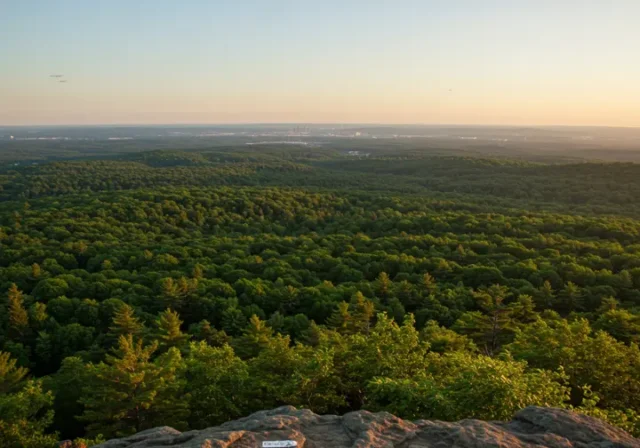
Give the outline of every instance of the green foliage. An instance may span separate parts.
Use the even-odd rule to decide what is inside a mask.
[[[230,346],[212,347],[202,341],[197,343],[190,343],[189,356],[185,359],[186,367],[186,390],[190,399],[189,406],[191,413],[189,420],[190,426],[195,429],[218,425],[226,421],[241,417],[246,412],[249,398],[247,387],[249,378],[247,364],[236,356]]]
[[[135,317],[133,308],[126,304],[124,304],[118,309],[117,309],[113,318],[113,323],[110,328],[109,326],[110,332],[113,336],[118,337],[125,335],[137,335],[141,333],[143,329],[143,326],[137,317]]]
[[[376,410],[384,409],[407,418],[428,418],[453,421],[469,417],[490,420],[506,420],[511,418],[515,412],[530,405],[562,407],[568,398],[570,390],[563,385],[564,374],[545,371],[527,371],[526,363],[514,361],[508,358],[498,359],[482,356],[475,357],[464,353],[453,353],[430,357],[427,370],[423,373],[409,378],[375,378],[369,384],[370,397],[369,408]]]
[[[83,421],[89,422],[88,429],[89,434],[101,434],[108,438],[127,435],[159,425],[170,425],[178,428],[185,427],[185,419],[188,414],[186,399],[178,399],[184,387],[184,383],[179,377],[179,371],[182,367],[182,359],[177,349],[172,349],[152,363],[150,359],[157,347],[157,343],[145,347],[141,340],[134,340],[132,335],[120,336],[117,349],[111,355],[107,355],[106,362],[88,365],[89,378],[84,388],[80,401],[84,406]]]
[[[413,144],[389,139],[367,148],[368,158],[345,157],[341,152],[360,142],[331,142],[322,147],[202,148],[198,151],[104,152],[110,158],[7,167],[0,174],[0,286],[10,292],[0,302],[0,400],[20,409],[12,423],[2,422],[13,443],[36,446],[45,429],[66,438],[125,435],[154,425],[200,428],[285,403],[321,412],[338,413],[361,408],[386,409],[414,418],[509,418],[521,405],[542,404],[572,407],[636,432],[640,392],[639,320],[640,300],[640,209],[633,200],[640,194],[640,173],[634,164],[551,164],[462,156],[444,157],[413,148]],[[26,368],[30,368],[37,379],[26,379]]]
[[[0,446],[10,448],[52,448],[57,446],[57,434],[45,434],[45,430],[51,424],[53,417],[51,410],[47,410],[53,402],[53,396],[51,392],[43,392],[41,380],[25,379],[27,372],[24,368],[16,367],[16,360],[10,358],[8,353],[0,352]]]
[[[27,312],[23,304],[23,299],[21,291],[18,290],[15,283],[11,285],[8,294],[9,329],[9,335],[16,337],[19,341],[29,330],[29,320]]]
[[[430,320],[420,332],[420,336],[422,340],[429,344],[431,351],[439,353],[456,352],[477,352],[477,347],[469,338],[459,334],[452,330],[439,326],[436,321]]]
[[[583,398],[581,406],[577,407],[571,407],[571,409],[577,412],[604,420],[623,429],[636,437],[640,437],[640,415],[635,409],[627,409],[623,410],[617,409],[603,409],[596,406],[600,400],[599,396],[592,391],[590,386],[586,386],[582,388]]]
[[[66,439],[73,439],[84,434],[84,424],[76,418],[84,412],[84,406],[79,402],[83,395],[83,389],[90,380],[89,369],[81,359],[77,357],[68,357],[63,361],[59,370],[51,377],[45,380],[45,385],[54,395],[54,426],[59,429],[61,438]]]
[[[603,330],[621,342],[640,344],[640,316],[632,313],[626,310],[611,309],[601,314],[599,318],[594,323],[594,328]]]
[[[582,387],[589,386],[601,398],[600,406],[623,409],[637,409],[640,404],[640,350],[636,344],[628,345],[617,341],[607,333],[600,331],[594,333],[586,320],[580,319],[572,322],[564,320],[538,321],[517,331],[514,342],[507,347],[515,358],[526,360],[533,367],[551,369],[559,367],[563,368],[567,375],[572,388],[574,404],[578,405],[582,398]]]
[[[508,295],[508,288],[500,285],[493,285],[489,288],[483,287],[473,294],[482,312],[468,312],[463,314],[454,326],[455,330],[468,335],[489,355],[494,355],[516,327],[515,315],[519,310],[518,306],[513,304],[508,305],[504,302]]]
[[[168,309],[161,313],[157,319],[158,333],[158,339],[162,348],[167,349],[173,347],[180,349],[184,347],[189,338],[189,335],[182,333],[181,328],[182,322],[177,312]]]
[[[243,333],[243,335],[234,340],[233,346],[236,353],[243,359],[252,358],[258,356],[263,349],[267,348],[273,336],[273,330],[266,325],[266,323],[255,315],[254,315],[249,319],[249,324]]]

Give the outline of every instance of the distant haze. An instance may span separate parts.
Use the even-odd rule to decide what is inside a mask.
[[[0,10],[0,125],[182,123],[392,123],[640,126],[640,0],[532,1],[473,0],[359,1],[253,0],[223,1],[115,0],[100,2],[73,0],[3,1]]]

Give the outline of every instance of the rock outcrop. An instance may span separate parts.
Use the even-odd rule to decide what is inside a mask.
[[[407,421],[385,412],[373,413],[362,411],[348,413],[343,416],[327,415],[318,415],[308,410],[298,410],[293,407],[286,406],[271,410],[258,412],[247,417],[210,428],[182,433],[170,427],[161,427],[147,430],[126,438],[112,440],[97,446],[101,448],[152,448],[169,447],[192,448],[261,448],[264,441],[276,441],[291,440],[297,442],[297,448],[468,448],[516,448],[520,447],[587,448],[613,448],[640,447],[640,441],[621,430],[596,419],[564,410],[552,408],[529,407],[517,413],[511,422],[491,422],[469,419],[454,423],[429,420]]]

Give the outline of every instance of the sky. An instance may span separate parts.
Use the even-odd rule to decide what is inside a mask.
[[[298,123],[367,123],[640,126],[640,0],[339,0],[0,0],[0,125],[77,124]]]

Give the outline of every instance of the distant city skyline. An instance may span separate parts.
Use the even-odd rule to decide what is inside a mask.
[[[640,4],[637,0],[516,2],[503,0],[399,1],[359,1],[250,0],[229,2],[151,0],[96,2],[74,0],[28,0],[3,4],[0,21],[0,126],[33,125],[257,124],[262,123],[488,125],[542,126],[555,125],[640,127],[640,59],[635,57],[640,39]]]

